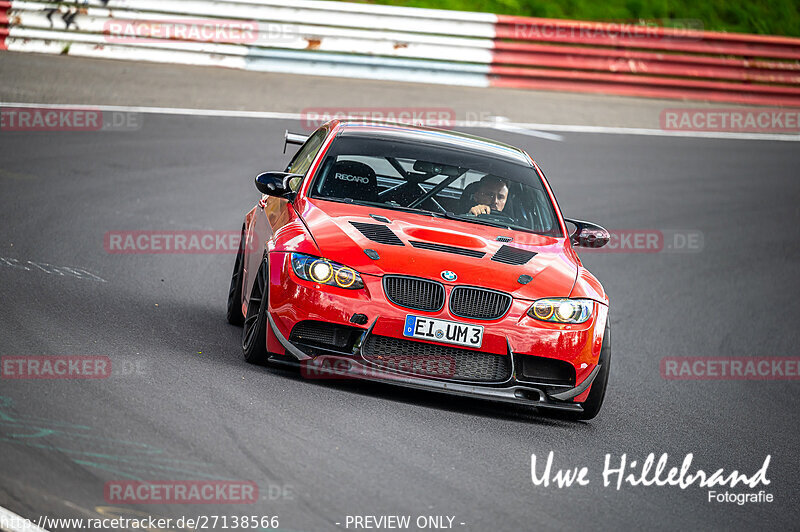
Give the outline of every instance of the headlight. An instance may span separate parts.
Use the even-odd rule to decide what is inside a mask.
[[[568,323],[575,324],[582,323],[588,320],[592,313],[594,306],[593,300],[581,299],[551,298],[553,299],[543,299],[535,301],[533,305],[528,312],[529,316],[538,320],[559,323]]]
[[[360,289],[365,287],[359,274],[351,268],[335,262],[322,258],[296,253],[292,253],[290,258],[293,271],[299,277],[305,280],[346,289]]]

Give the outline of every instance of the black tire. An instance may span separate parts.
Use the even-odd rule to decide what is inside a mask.
[[[247,314],[244,319],[242,335],[242,348],[245,360],[249,363],[260,365],[266,363],[268,356],[266,345],[266,336],[268,324],[267,313],[268,285],[268,261],[264,258],[254,280],[247,309]]]
[[[237,252],[229,290],[227,305],[227,321],[231,324],[239,326],[243,325],[244,319],[241,308],[242,294],[242,279],[244,263],[244,227],[243,227],[240,240],[239,248]]]
[[[583,408],[583,412],[576,414],[575,418],[581,420],[589,420],[595,418],[601,410],[606,392],[608,379],[610,371],[611,359],[610,332],[610,319],[607,321],[601,351],[598,362],[602,366],[593,383],[587,400],[581,404]]]

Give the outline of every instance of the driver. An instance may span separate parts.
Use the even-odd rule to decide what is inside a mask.
[[[503,180],[494,175],[486,174],[479,182],[477,189],[472,195],[471,200],[477,203],[467,211],[472,215],[491,214],[491,210],[500,211],[504,209],[508,196],[508,187]]]

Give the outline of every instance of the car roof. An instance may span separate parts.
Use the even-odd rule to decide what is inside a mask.
[[[482,153],[492,157],[502,159],[529,167],[533,166],[529,157],[524,151],[513,146],[489,139],[464,133],[427,127],[376,121],[352,120],[341,120],[334,124],[337,128],[336,136],[349,137],[364,137],[391,140],[401,140],[429,145],[438,144],[445,148]]]

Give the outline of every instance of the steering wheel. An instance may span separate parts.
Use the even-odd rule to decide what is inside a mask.
[[[516,224],[516,219],[506,214],[501,211],[495,209],[491,209],[489,213],[483,213],[475,215],[476,214],[467,213],[467,216],[474,216],[478,218],[487,218],[500,219],[497,221],[507,221]]]

